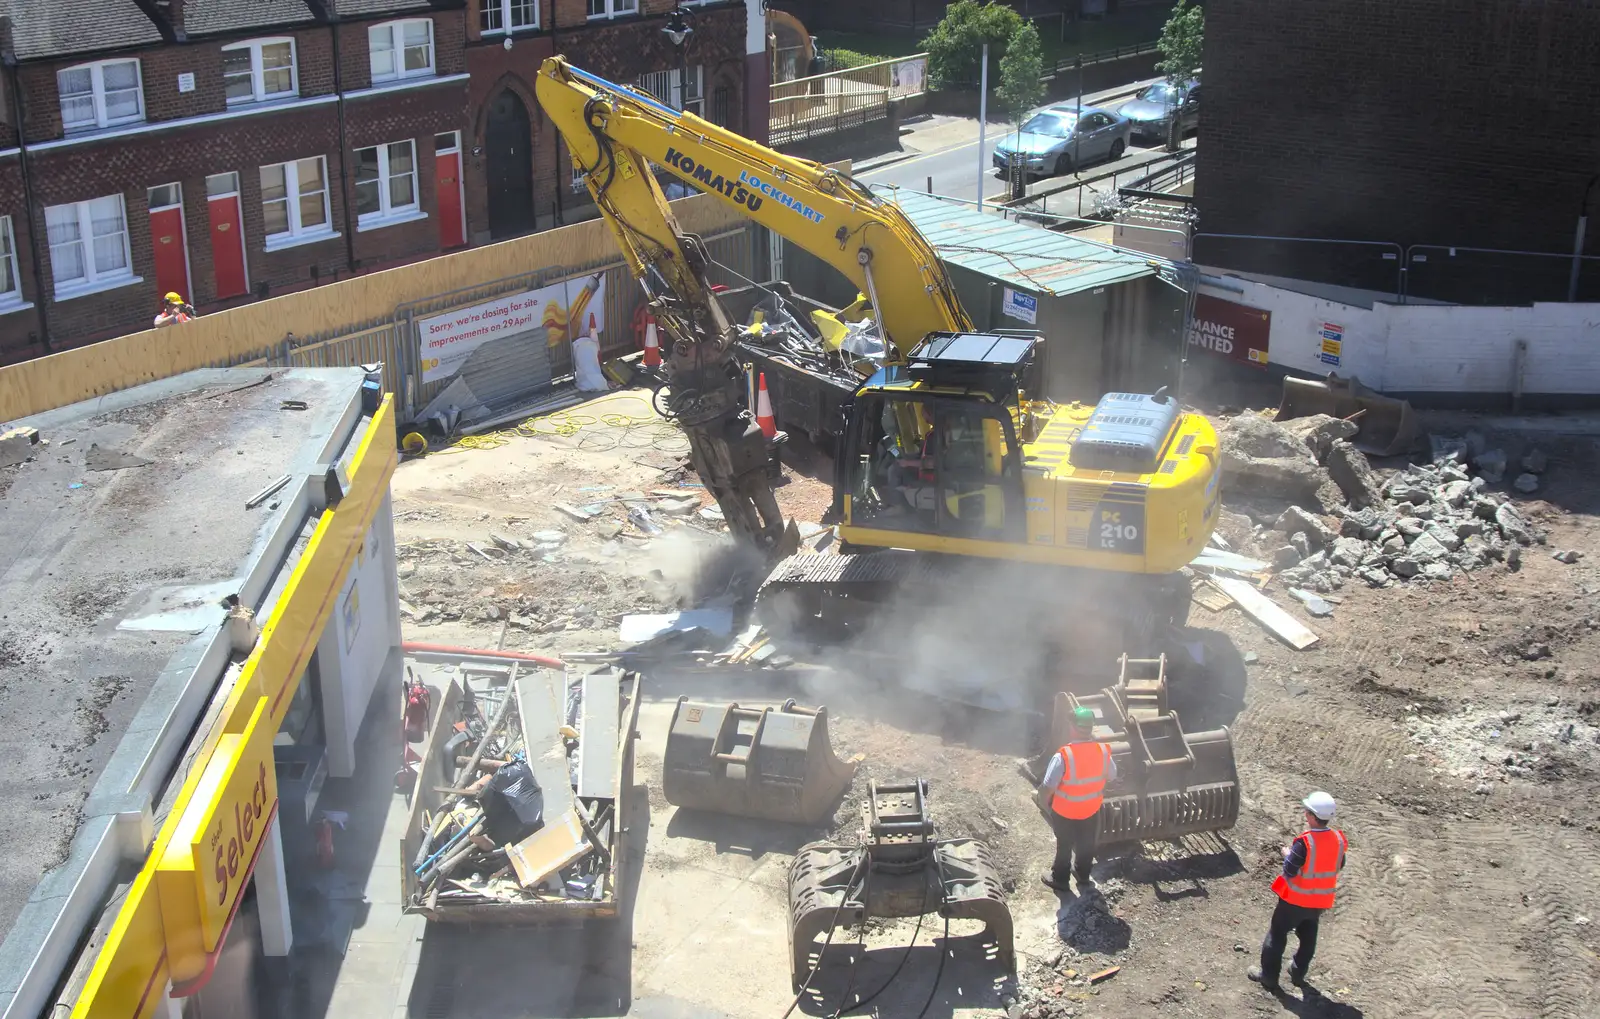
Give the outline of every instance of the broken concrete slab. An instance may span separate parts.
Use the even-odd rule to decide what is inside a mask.
[[[1524,545],[1530,544],[1532,540],[1532,531],[1525,519],[1509,502],[1496,508],[1494,519],[1502,535],[1508,540]]]
[[[1552,553],[1552,558],[1564,564],[1573,564],[1579,561],[1582,557],[1583,553],[1577,550],[1562,550]]]
[[[724,640],[732,635],[734,623],[732,608],[688,609],[664,614],[636,614],[623,617],[619,629],[619,637],[624,643],[634,644],[653,639],[669,632],[699,629]]]
[[[1536,474],[1530,473],[1523,473],[1518,475],[1512,484],[1517,491],[1526,494],[1531,494],[1539,489],[1539,480]]]
[[[1358,538],[1340,537],[1335,540],[1329,555],[1330,560],[1337,565],[1353,568],[1359,565],[1365,556],[1367,549],[1366,544]]]
[[[1365,455],[1348,442],[1336,441],[1331,446],[1324,461],[1327,471],[1350,505],[1357,508],[1382,505],[1382,497],[1380,484]]]
[[[1504,451],[1499,449],[1491,449],[1479,454],[1474,460],[1475,465],[1483,478],[1490,483],[1498,483],[1502,480],[1508,464],[1507,457]]]
[[[85,455],[85,468],[91,471],[101,472],[142,467],[152,464],[153,460],[118,450],[91,444]]]
[[[1521,458],[1520,465],[1523,471],[1535,474],[1543,473],[1548,468],[1548,456],[1538,449],[1533,449]]]
[[[1416,537],[1409,545],[1409,556],[1424,565],[1444,559],[1450,551],[1431,534],[1424,532]]]
[[[1305,608],[1314,617],[1325,617],[1331,615],[1334,610],[1333,604],[1319,596],[1315,593],[1298,588],[1290,588],[1289,593],[1302,603]]]
[[[1332,544],[1336,536],[1335,532],[1326,524],[1322,518],[1298,506],[1290,506],[1280,516],[1275,525],[1276,529],[1290,533],[1304,532],[1311,541],[1320,547]]]

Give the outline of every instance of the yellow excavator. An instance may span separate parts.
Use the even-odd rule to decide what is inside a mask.
[[[1238,783],[1228,731],[1186,732],[1167,700],[1167,657],[1130,658],[1188,615],[1189,581],[1177,572],[1206,546],[1220,507],[1220,462],[1216,432],[1204,417],[1182,412],[1174,395],[1111,393],[1090,407],[1031,398],[1026,384],[1039,336],[975,331],[935,251],[897,205],[841,172],[776,152],[627,86],[605,81],[554,56],[543,63],[536,91],[670,340],[657,397],[690,437],[694,465],[736,534],[775,558],[756,607],[771,626],[776,605],[812,621],[869,619],[888,611],[889,625],[864,631],[890,640],[896,674],[909,679],[940,664],[943,630],[981,630],[980,686],[1021,695],[1008,706],[1060,720],[1085,707],[1096,715],[1095,737],[1111,744],[1123,777],[1102,806],[1103,843],[1230,828],[1238,813]],[[707,282],[708,255],[699,239],[680,230],[656,180],[655,167],[720,200],[834,266],[865,295],[884,353],[849,401],[835,465],[834,499],[843,547],[838,554],[795,553],[796,529],[784,525],[767,478],[765,445],[751,415],[736,351],[741,333]],[[760,775],[775,768],[784,789],[793,784],[794,720],[773,730],[768,713],[730,707],[714,724],[702,706],[685,715],[697,741],[673,769],[704,779],[698,805],[741,813],[731,791],[774,790]],[[791,868],[791,942],[800,953],[814,917],[841,915],[827,864],[839,847],[811,846]],[[1044,651],[1043,673],[1023,674],[1025,658],[1007,654],[1008,630]],[[985,599],[1027,606],[1027,614],[982,604]],[[895,627],[891,616],[909,603],[909,626]],[[1039,740],[1053,750],[1065,737],[1050,731]],[[852,642],[850,661],[876,653]],[[945,915],[962,915],[945,891]],[[924,811],[916,831],[930,832]]]
[[[1095,405],[1060,405],[1031,397],[1025,388],[1039,336],[975,331],[936,252],[897,205],[844,173],[772,150],[642,92],[589,74],[557,56],[543,62],[536,91],[668,336],[664,409],[689,433],[695,465],[735,532],[778,557],[761,598],[784,596],[805,615],[824,615],[830,604],[882,601],[901,585],[934,583],[940,570],[978,561],[1002,561],[1058,590],[1071,590],[1092,613],[1073,613],[1078,621],[1180,620],[1187,615],[1190,588],[1176,572],[1205,548],[1220,506],[1220,460],[1216,432],[1203,416],[1182,412],[1173,394],[1108,394]],[[763,470],[766,451],[750,415],[735,348],[741,327],[730,320],[707,281],[708,257],[699,239],[680,230],[659,185],[654,167],[721,201],[830,264],[865,294],[886,354],[849,403],[836,467],[835,502],[844,554],[793,554],[794,530],[785,527]]]

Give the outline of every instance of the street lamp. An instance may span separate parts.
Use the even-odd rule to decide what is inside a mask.
[[[674,7],[662,29],[677,51],[679,58],[679,111],[684,111],[687,104],[687,41],[693,30],[690,20],[692,14],[684,9],[680,3]]]

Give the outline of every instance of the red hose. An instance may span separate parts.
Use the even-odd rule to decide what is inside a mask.
[[[551,657],[512,651],[467,648],[459,646],[409,641],[402,643],[402,650],[406,652],[431,653],[507,659],[532,662],[549,669],[563,670],[567,667],[564,662]]]

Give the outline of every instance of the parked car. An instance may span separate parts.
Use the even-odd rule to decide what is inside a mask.
[[[1003,174],[1009,170],[1014,154],[1028,177],[1058,176],[1072,172],[1076,167],[1104,159],[1115,160],[1120,158],[1130,144],[1131,124],[1112,110],[1089,106],[1079,109],[1074,105],[1056,105],[1036,111],[1017,130],[1006,135],[997,143],[993,156],[994,165]]]
[[[1173,120],[1178,120],[1180,137],[1198,128],[1200,91],[1200,81],[1193,80],[1183,87],[1175,89],[1166,82],[1158,82],[1148,86],[1119,108],[1119,113],[1131,122],[1133,135],[1143,140],[1165,143]]]

